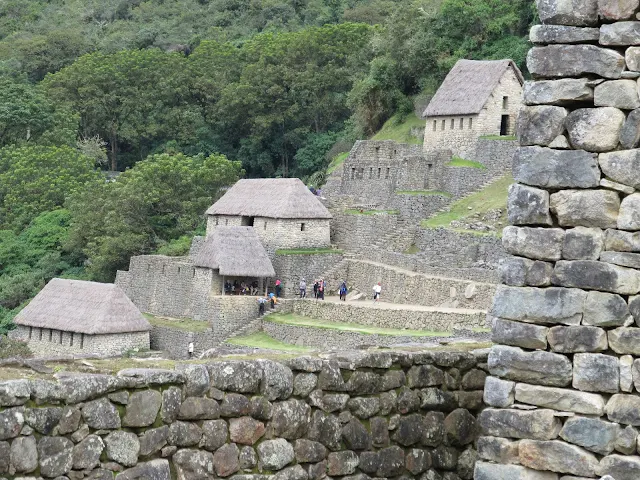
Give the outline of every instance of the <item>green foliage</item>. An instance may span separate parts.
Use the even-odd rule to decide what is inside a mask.
[[[11,339],[6,336],[6,331],[2,332],[2,323],[0,319],[0,359],[19,358],[31,358],[33,355],[26,343],[17,340]]]
[[[372,140],[393,140],[401,143],[422,144],[424,139],[425,120],[419,118],[412,112],[403,118],[399,113],[387,120],[380,130],[372,138]],[[414,135],[413,132],[419,132],[419,136]]]
[[[340,153],[334,157],[333,158],[330,163],[326,172],[328,176],[330,174],[338,168],[342,166],[349,154],[349,152],[342,152],[344,153]]]

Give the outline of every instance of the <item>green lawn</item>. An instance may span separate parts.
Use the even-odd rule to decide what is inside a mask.
[[[399,195],[423,196],[426,195],[436,195],[448,197],[452,196],[447,192],[438,191],[430,190],[402,190],[394,192]]]
[[[322,321],[290,313],[288,314],[276,314],[265,317],[264,321],[272,322],[287,325],[327,329],[366,334],[388,335],[393,336],[424,337],[443,337],[450,336],[451,332],[441,332],[422,330],[412,330],[385,328],[339,322]]]
[[[210,326],[208,322],[188,319],[178,319],[154,316],[154,315],[147,313],[143,313],[144,317],[154,326],[169,327],[181,330],[195,332],[203,332],[210,329]]]
[[[324,254],[342,254],[343,250],[336,249],[330,248],[302,248],[298,249],[280,249],[276,250],[276,255],[301,255]]]
[[[514,135],[507,136],[493,135],[485,135],[487,136],[482,136],[478,137],[481,139],[490,140],[504,140],[509,141],[516,140],[516,136]]]
[[[332,159],[330,164],[327,169],[327,175],[329,175],[343,164],[349,154],[349,152],[344,152],[337,155]]]
[[[257,332],[249,335],[235,337],[226,341],[226,343],[236,345],[283,351],[306,353],[314,349],[311,348],[287,344],[271,337],[263,332]]]
[[[378,215],[383,214],[394,215],[398,215],[400,212],[397,210],[363,210],[363,211],[356,209],[346,209],[345,213],[353,215]]]
[[[451,160],[451,161],[445,164],[445,166],[456,167],[472,168],[481,169],[486,169],[486,166],[479,162],[474,161],[465,159],[455,156]]]
[[[447,227],[454,220],[459,220],[465,218],[474,213],[485,213],[491,210],[500,208],[506,211],[507,197],[507,193],[508,187],[514,182],[510,174],[499,179],[482,190],[453,203],[448,211],[437,215],[421,222],[422,228],[428,228]]]
[[[402,143],[418,144],[419,145],[423,143],[423,139],[425,124],[425,120],[420,119],[413,113],[401,120],[397,115],[391,118],[386,122],[378,133],[371,138],[371,140],[393,140]],[[419,128],[421,132],[420,138],[411,134],[411,128]]]

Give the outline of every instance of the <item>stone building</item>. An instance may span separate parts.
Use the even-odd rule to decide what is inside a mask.
[[[330,246],[330,223],[331,215],[317,197],[311,193],[301,180],[296,178],[284,179],[242,179],[233,186],[214,204],[207,211],[207,235],[211,235],[218,226],[249,226],[254,228],[266,250],[271,255],[278,249],[326,247]]]
[[[464,158],[473,159],[478,138],[484,136],[509,136],[514,134],[516,117],[522,104],[521,100],[524,80],[519,68],[510,60],[485,61],[459,60],[449,73],[424,112],[426,123],[424,138],[424,151],[451,150],[453,154]]]
[[[14,338],[27,342],[31,350],[36,354],[95,353],[106,355],[118,355],[133,348],[148,349],[151,326],[121,288],[115,285],[84,281],[55,278],[51,280],[21,312],[13,319],[18,328],[9,334]]]

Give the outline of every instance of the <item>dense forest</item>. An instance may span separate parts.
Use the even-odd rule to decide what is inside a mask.
[[[202,213],[224,187],[243,177],[298,176],[304,178],[324,170],[334,154],[347,150],[354,140],[373,135],[390,116],[401,118],[432,93],[458,58],[486,59],[513,58],[522,68],[534,11],[530,0],[9,0],[0,3],[0,331],[8,325],[15,312],[54,275],[112,282],[116,269],[126,267],[131,255],[153,252],[184,254],[192,236],[203,229]]]

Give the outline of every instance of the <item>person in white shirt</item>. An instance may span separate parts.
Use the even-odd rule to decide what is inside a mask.
[[[300,298],[306,298],[306,282],[304,278],[302,278],[299,285],[300,293]]]
[[[378,302],[378,300],[379,300],[382,288],[381,287],[381,283],[379,282],[378,284],[373,287],[374,295],[374,302]]]
[[[194,343],[192,342],[191,341],[188,345],[188,350],[189,358],[192,358],[194,353]]]

